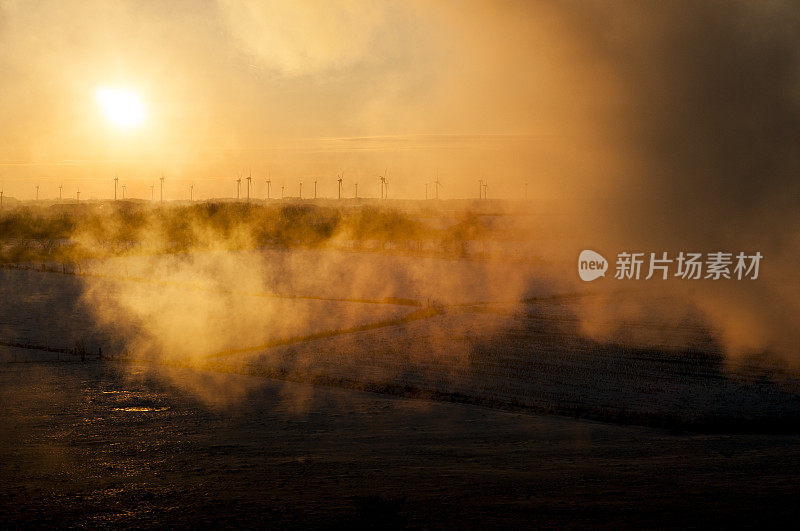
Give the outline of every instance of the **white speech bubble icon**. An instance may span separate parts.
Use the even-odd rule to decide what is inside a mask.
[[[608,267],[608,262],[602,255],[592,250],[584,250],[579,254],[578,265],[578,272],[581,279],[587,282],[592,281],[600,277],[604,277]]]

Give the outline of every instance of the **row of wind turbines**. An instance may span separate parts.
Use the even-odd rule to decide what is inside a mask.
[[[250,201],[253,177],[251,172],[247,177],[243,177],[243,173],[239,173],[236,180],[237,190],[236,194],[237,201],[241,201],[241,189],[242,181],[246,180],[246,201]],[[429,188],[433,185],[434,194],[433,199],[439,200],[439,191],[443,186],[439,179],[437,171],[436,178],[431,182],[425,182],[425,199],[429,200]],[[388,199],[389,191],[388,168],[378,178],[381,188],[381,199]],[[114,178],[114,201],[118,200],[118,188],[121,188],[121,198],[125,201],[127,189],[126,184],[119,185],[119,178],[116,174]],[[478,180],[479,190],[478,199],[488,199],[488,183],[485,178]],[[344,188],[344,173],[337,174],[337,198],[342,199]],[[159,201],[164,202],[164,186],[165,178],[163,172],[160,178],[159,195]],[[267,190],[266,199],[271,199],[271,192],[272,182],[271,175],[268,171],[266,180]],[[303,200],[303,180],[298,180],[298,198]],[[189,187],[189,200],[194,202],[194,185],[192,182]],[[314,179],[313,199],[317,199],[318,179]],[[280,199],[286,199],[286,186],[282,183]],[[154,193],[155,183],[149,186],[151,193],[151,201],[155,201]],[[354,182],[354,197],[358,200],[358,182]],[[59,192],[58,201],[62,201],[63,185],[58,185]],[[35,199],[39,201],[39,185],[35,185]],[[4,191],[0,188],[0,208],[2,208]],[[75,199],[80,202],[80,187],[77,187]],[[525,200],[528,196],[528,182],[525,181]]]
[[[114,178],[114,201],[118,200],[118,186],[122,191],[122,200],[126,199],[126,191],[127,187],[124,184],[119,187],[119,178],[116,174]],[[163,202],[163,190],[165,178],[163,174],[160,178],[160,201]],[[59,193],[57,198],[60,203],[63,199],[63,184],[58,186]],[[77,202],[80,202],[80,186],[77,186],[75,194],[75,198]],[[0,210],[3,206],[4,190],[0,188]],[[39,201],[39,185],[35,185],[35,200]],[[151,201],[154,200],[154,185],[150,185],[151,193]],[[193,190],[193,183],[191,186],[192,194]]]
[[[4,194],[4,190],[0,188],[0,210],[3,206]],[[63,184],[58,186],[59,194],[58,198],[59,202],[62,201]],[[38,201],[39,199],[39,190],[40,186],[35,184],[35,200]],[[79,203],[80,199],[80,188],[78,185],[76,192],[76,199]]]
[[[381,185],[381,199],[388,199],[388,188],[389,182],[387,176],[386,170],[383,175],[378,177]],[[337,174],[337,184],[338,182],[337,195],[338,199],[341,199],[344,188],[344,173]],[[268,174],[266,181],[267,187],[266,199],[271,199],[271,186],[272,184],[271,175]],[[237,200],[241,200],[241,189],[242,173],[236,178],[237,188]],[[245,178],[247,182],[247,193],[246,200],[250,201],[250,194],[252,178],[252,173]],[[298,198],[303,199],[302,191],[303,180],[298,180]],[[313,180],[314,187],[313,198],[317,200],[318,183],[318,179]],[[358,182],[354,182],[354,197],[358,199]],[[281,184],[281,199],[285,198],[286,185]]]
[[[237,201],[242,200],[241,196],[242,180],[246,181],[246,201],[250,201],[251,191],[253,178],[250,172],[246,178],[241,172],[237,175],[236,182],[236,195]],[[381,199],[388,199],[389,195],[389,191],[388,168],[384,174],[378,177],[381,187]],[[337,174],[337,198],[341,200],[344,189],[344,173]],[[270,173],[265,180],[267,187],[266,199],[271,199],[271,191],[272,181]],[[162,173],[160,180],[160,201],[163,202],[163,186],[165,178]],[[114,192],[114,199],[118,200],[118,176],[114,176],[114,181],[115,185]],[[314,187],[313,198],[318,199],[318,179],[313,180]],[[303,199],[302,191],[303,181],[299,179],[298,184],[298,198]],[[441,184],[437,176],[434,182],[436,186],[436,193],[435,198],[438,199],[438,191]],[[281,199],[285,199],[286,187],[283,183],[281,186]],[[354,182],[354,197],[358,199],[358,182]],[[192,183],[189,188],[190,194],[190,201],[193,201],[194,184]],[[126,186],[122,184],[122,199],[125,199]],[[153,193],[154,186],[151,184],[151,200],[154,200]],[[428,185],[431,183],[426,183],[426,199],[428,199]]]
[[[388,199],[389,195],[389,190],[388,169],[386,169],[383,175],[377,176],[381,186],[381,199]],[[440,181],[437,174],[436,179],[432,182],[425,182],[425,200],[429,199],[428,189],[432,183],[435,187],[435,199],[439,200],[439,188],[443,186]],[[344,173],[337,174],[337,198],[341,200],[344,189]],[[237,188],[237,200],[241,200],[241,189],[242,173],[236,178]],[[267,189],[266,199],[271,199],[271,175],[266,179]],[[250,198],[250,192],[252,177],[251,173],[245,179],[247,182],[247,198],[248,202]],[[303,180],[298,180],[298,198],[303,199],[302,191]],[[318,179],[313,179],[314,188],[313,199],[317,198],[317,191]],[[487,185],[480,180],[483,192],[478,198],[485,198],[486,194],[485,190]],[[358,199],[358,182],[354,182],[354,198]],[[285,185],[281,185],[281,199],[285,198]]]
[[[163,202],[163,190],[165,178],[163,172],[159,180],[160,180],[160,201]],[[114,180],[114,200],[116,201],[118,198],[117,192],[119,177],[118,179],[118,175],[115,175]],[[121,187],[122,191],[122,200],[126,199],[126,185],[123,184]],[[151,196],[151,201],[155,200],[154,199],[154,184],[150,184]],[[190,187],[190,195],[193,195],[193,182]],[[58,199],[61,199],[60,195]]]

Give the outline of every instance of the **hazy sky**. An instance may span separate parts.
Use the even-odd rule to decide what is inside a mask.
[[[421,197],[438,169],[444,197],[476,197],[479,178],[488,179],[490,197],[521,197],[526,179],[533,197],[572,206],[610,196],[609,209],[636,203],[652,210],[652,197],[642,197],[639,191],[662,195],[676,178],[685,192],[708,180],[698,191],[730,191],[727,172],[733,171],[738,207],[751,200],[753,176],[769,180],[794,168],[784,152],[793,141],[798,112],[797,50],[798,10],[792,2],[724,3],[669,2],[365,1],[248,1],[0,0],[0,180],[8,195],[30,199],[39,183],[42,197],[54,197],[61,182],[70,196],[79,184],[87,197],[110,197],[116,171],[132,196],[149,197],[149,185],[165,171],[167,197],[187,197],[191,181],[199,198],[234,195],[236,174],[252,172],[257,179],[255,194],[264,195],[267,171],[294,196],[298,180],[320,179],[321,195],[336,195],[335,174],[344,171],[346,194],[358,180],[361,195],[379,195],[379,176],[387,167],[394,196]],[[108,122],[94,98],[100,86],[120,87],[139,93],[147,116],[140,127],[122,131]]]
[[[236,193],[232,180],[242,170],[263,179],[267,171],[293,188],[300,177],[333,179],[342,170],[350,184],[360,179],[362,194],[379,194],[378,176],[388,167],[394,194],[421,195],[438,168],[446,197],[477,195],[477,180],[485,174],[490,183],[489,195],[515,193],[532,170],[555,172],[539,151],[548,152],[568,134],[584,134],[585,112],[596,112],[578,93],[588,88],[574,84],[583,51],[572,49],[553,9],[517,3],[384,1],[285,2],[143,1],[34,1],[0,0],[0,64],[3,74],[0,105],[0,176],[8,194],[24,198],[31,196],[34,182],[41,184],[43,197],[52,196],[56,182],[70,189],[82,182],[87,195],[109,196],[109,181],[117,171],[132,195],[150,195],[147,186],[164,169],[173,194],[193,180],[200,196]],[[99,86],[121,87],[139,93],[147,115],[141,126],[123,132],[106,121],[93,95]]]

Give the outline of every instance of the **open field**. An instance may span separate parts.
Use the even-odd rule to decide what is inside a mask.
[[[33,524],[78,527],[224,526],[338,527],[485,528],[489,525],[551,527],[565,524],[617,527],[671,527],[719,525],[763,525],[795,517],[800,447],[797,435],[701,435],[495,410],[467,405],[404,399],[361,392],[243,376],[200,373],[179,368],[179,380],[149,369],[95,363],[3,364],[0,373],[2,399],[0,453],[1,522],[5,525]],[[216,383],[218,390],[248,388],[246,395],[234,397],[236,406],[215,408],[197,400],[192,390],[163,382],[195,380],[199,376]]]
[[[793,471],[800,462],[800,381],[786,367],[757,358],[729,358],[703,316],[689,308],[678,316],[641,309],[676,306],[670,295],[591,289],[564,280],[539,261],[351,245],[344,248],[278,247],[160,252],[125,251],[81,258],[79,262],[13,262],[0,269],[0,365],[2,522],[78,526],[242,526],[260,524],[293,527],[354,526],[484,528],[489,525],[530,526],[590,525],[651,527],[769,522],[793,515],[798,481]],[[602,338],[586,330],[605,330]]]

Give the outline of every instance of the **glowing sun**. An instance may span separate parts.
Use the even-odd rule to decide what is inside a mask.
[[[114,125],[120,128],[126,129],[134,127],[140,124],[143,120],[145,116],[144,106],[139,96],[136,92],[120,88],[104,87],[100,87],[95,90],[95,99],[102,110],[106,118]]]

